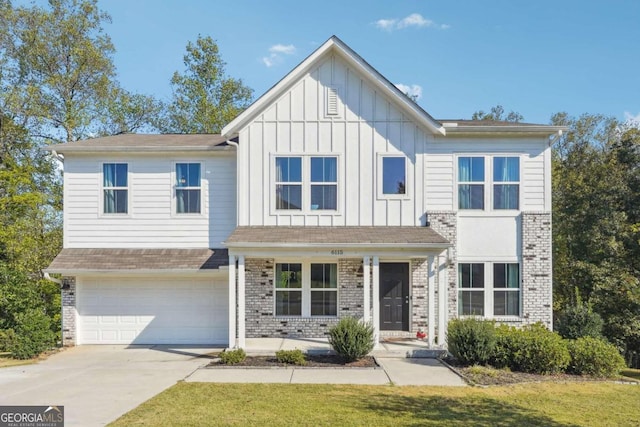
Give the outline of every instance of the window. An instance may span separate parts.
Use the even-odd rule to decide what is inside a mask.
[[[402,195],[406,194],[406,162],[404,157],[392,156],[382,157],[382,195]]]
[[[301,263],[277,263],[275,269],[275,316],[299,316],[303,317],[324,316],[337,316],[338,306],[338,269],[336,263],[314,263],[305,262]]]
[[[128,214],[128,165],[125,163],[103,163],[103,213],[108,214]]]
[[[337,210],[338,175],[337,171],[338,161],[337,157],[331,156],[298,156],[294,157],[284,156],[277,156],[275,160],[275,205],[277,210]]]
[[[200,163],[176,163],[176,213],[201,213],[201,184]]]
[[[311,294],[311,316],[337,316],[337,264],[311,264],[311,278],[310,282]]]
[[[494,263],[493,269],[494,305],[494,316],[520,316],[520,287],[519,264],[515,263],[501,264],[503,263]]]
[[[276,157],[276,208],[288,210],[302,210],[302,157]]]
[[[337,157],[311,157],[311,210],[337,210]]]
[[[276,298],[276,315],[281,316],[302,316],[302,264],[276,264],[276,290],[275,294]]]
[[[459,209],[484,209],[484,183],[485,179],[484,166],[484,157],[458,157],[458,201]]]
[[[519,209],[519,157],[494,157],[493,162],[493,209],[510,209],[515,210]]]
[[[458,286],[459,290],[458,301],[458,311],[459,315],[469,315],[484,316],[485,312],[484,307],[484,298],[485,292],[484,264],[482,263],[461,263],[458,267]]]

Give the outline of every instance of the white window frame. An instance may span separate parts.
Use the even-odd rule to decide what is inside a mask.
[[[271,153],[269,162],[270,168],[270,184],[269,188],[270,200],[270,206],[269,210],[271,215],[298,215],[303,214],[307,215],[314,214],[326,216],[342,216],[342,200],[341,196],[344,191],[344,183],[342,169],[342,153],[328,153],[320,152],[318,153]],[[316,158],[318,157],[331,157],[336,158],[336,179],[335,183],[311,183],[311,158]],[[302,180],[300,183],[296,182],[284,182],[276,181],[276,159],[281,157],[300,157],[302,170],[301,176]],[[302,209],[298,210],[294,209],[278,209],[276,201],[276,185],[302,185],[301,191]],[[311,185],[336,185],[336,210],[320,209],[311,209]]]
[[[99,208],[98,217],[121,218],[132,217],[132,187],[131,182],[132,174],[130,164],[129,162],[118,160],[114,160],[112,161],[106,161],[100,162],[100,172],[99,176],[100,184],[98,210]],[[111,190],[127,190],[127,213],[104,213],[104,191],[108,189]],[[104,187],[104,166],[109,164],[123,164],[127,165],[127,187]]]
[[[521,321],[523,308],[523,276],[522,272],[523,266],[521,260],[511,259],[504,259],[488,261],[484,261],[459,259],[456,268],[461,264],[484,264],[484,288],[478,288],[484,290],[484,315],[480,317],[487,319],[495,319],[501,321]],[[494,278],[493,269],[495,264],[517,264],[519,269],[519,288],[510,288],[514,291],[519,291],[518,306],[518,315],[494,315],[494,295],[495,291],[503,291],[509,288],[494,288]],[[459,309],[456,307],[456,314],[458,318],[479,317],[475,315],[463,315],[459,313]],[[460,288],[456,283],[456,297],[459,298],[459,291],[473,290],[470,288]],[[455,270],[457,275],[459,270]]]
[[[454,193],[453,202],[455,211],[464,216],[492,215],[503,216],[511,216],[522,211],[523,199],[523,165],[524,156],[520,153],[489,153],[467,152],[461,152],[454,155],[454,172],[453,170]],[[484,209],[459,209],[459,184],[469,183],[459,181],[459,163],[458,159],[462,157],[480,157],[484,158],[485,171],[484,188]],[[495,157],[514,158],[519,158],[519,173],[520,181],[516,182],[494,182],[493,177],[493,165]],[[493,205],[494,197],[494,184],[519,184],[518,199],[518,209],[494,209]],[[475,183],[480,184],[480,182]]]
[[[274,291],[273,312],[275,318],[297,318],[324,319],[333,319],[337,318],[340,312],[340,301],[339,264],[337,260],[333,259],[315,259],[311,260],[289,259],[277,259],[274,263],[273,269],[274,281],[273,285]],[[278,264],[302,264],[302,307],[300,316],[292,315],[278,315],[276,312],[276,294],[279,290],[276,286],[276,273]],[[335,264],[337,269],[337,281],[335,290],[336,294],[336,316],[326,315],[311,315],[311,264]],[[316,288],[313,290],[322,291],[334,291],[334,288]],[[280,288],[280,291],[289,290],[286,288]]]
[[[205,216],[207,208],[205,201],[205,193],[206,189],[204,176],[205,170],[203,161],[183,159],[172,162],[172,169],[170,178],[171,198],[171,216],[180,218],[185,217],[196,217]],[[193,190],[197,189],[200,190],[200,213],[177,213],[177,189],[184,190]],[[176,183],[177,179],[177,164],[200,164],[200,187],[177,187]]]
[[[377,153],[377,175],[376,179],[377,189],[376,193],[379,200],[410,200],[411,188],[409,165],[408,157],[402,153]],[[404,171],[405,175],[405,194],[386,194],[383,192],[384,176],[383,158],[403,158],[405,165]]]
[[[456,204],[457,210],[464,212],[481,212],[487,210],[487,171],[487,160],[485,155],[479,154],[473,155],[458,155],[455,159],[455,175],[456,179],[455,192]],[[459,199],[459,191],[460,185],[482,185],[483,189],[483,209],[470,208],[468,209],[463,209],[459,207],[460,200]],[[479,158],[483,159],[484,169],[484,181],[459,181],[460,172],[459,161],[462,158]]]

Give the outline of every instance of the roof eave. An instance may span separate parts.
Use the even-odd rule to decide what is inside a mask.
[[[151,147],[129,146],[114,146],[110,147],[98,146],[94,147],[86,146],[80,146],[74,147],[70,146],[66,147],[52,145],[50,146],[42,147],[42,150],[61,153],[77,153],[81,152],[92,153],[115,152],[125,152],[129,153],[134,152],[186,152],[235,151],[237,148],[231,145],[225,146],[165,146],[161,147],[155,146]]]
[[[320,243],[294,242],[290,243],[276,242],[223,242],[227,248],[258,248],[262,249],[267,248],[281,249],[294,248],[298,249],[307,248],[351,248],[355,249],[372,248],[380,248],[387,249],[392,248],[401,249],[406,248],[417,249],[442,249],[454,246],[450,242],[432,243],[404,243],[400,242],[392,243],[372,243],[368,242],[358,243]]]
[[[569,127],[563,126],[550,126],[546,125],[534,126],[472,126],[457,125],[459,126],[445,126],[446,130],[449,135],[456,134],[526,134],[553,135],[562,132],[567,131]]]
[[[60,274],[64,276],[89,275],[99,274],[130,275],[172,274],[178,274],[182,275],[186,274],[203,275],[212,274],[214,275],[219,273],[228,271],[228,266],[225,265],[215,269],[65,269],[47,268],[43,270],[43,273],[56,274]]]

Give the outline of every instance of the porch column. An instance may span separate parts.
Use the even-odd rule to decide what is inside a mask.
[[[434,345],[435,327],[435,317],[436,303],[435,299],[436,273],[435,256],[429,256],[428,259],[428,330],[428,344],[431,349]]]
[[[370,256],[363,256],[363,292],[364,296],[363,309],[363,318],[364,322],[368,322],[371,320],[370,315],[370,284],[371,286],[370,277]]]
[[[379,293],[380,289],[379,278],[379,257],[374,255],[373,260],[372,272],[373,278],[373,291],[372,295],[373,301],[373,319],[374,341],[374,348],[377,348],[379,346],[380,324],[380,316]]]
[[[245,258],[242,254],[238,258],[238,348],[246,348],[245,337],[245,264]]]
[[[439,303],[438,318],[438,344],[441,348],[445,346],[446,332],[446,319],[447,315],[446,311],[447,303],[447,285],[446,287],[447,275],[446,256],[438,256],[438,286],[439,292],[438,299]]]
[[[230,254],[229,259],[228,288],[228,344],[228,348],[235,348],[236,344],[236,257]]]

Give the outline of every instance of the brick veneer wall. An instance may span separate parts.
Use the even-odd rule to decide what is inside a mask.
[[[351,316],[361,319],[364,313],[363,306],[364,299],[363,290],[363,274],[360,270],[362,263],[362,259],[338,259],[338,317],[318,317],[308,318],[286,317],[275,317],[274,263],[274,259],[245,259],[246,329],[246,338],[279,337],[322,337],[326,336],[330,327],[336,324],[340,317]]]
[[[552,325],[552,229],[551,213],[522,212],[522,219],[522,300],[522,309],[523,323],[527,324],[541,322],[551,329]]]
[[[427,211],[427,217],[433,230],[437,232],[450,242],[453,246],[451,249],[451,261],[447,269],[448,276],[447,289],[448,296],[447,307],[447,315],[449,320],[457,317],[458,310],[457,303],[457,214],[453,211]],[[439,289],[438,282],[437,265],[436,267],[436,280],[435,296],[436,302],[435,325],[436,335],[437,331],[439,322],[438,316],[437,305]]]
[[[412,295],[410,332],[414,333],[421,329],[426,332],[428,324],[428,268],[429,264],[427,259],[415,258],[411,260],[411,291]]]
[[[62,278],[63,283],[62,296],[62,340],[63,346],[74,346],[76,341],[76,333],[77,329],[76,324],[76,278],[74,277],[66,276]],[[64,289],[67,285],[69,289]]]

